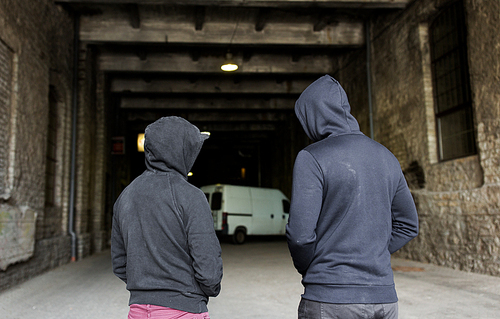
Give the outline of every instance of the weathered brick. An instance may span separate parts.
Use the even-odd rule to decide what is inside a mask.
[[[35,212],[38,217],[36,223],[34,252],[27,255],[15,250],[12,256],[21,256],[16,260],[9,260],[9,265],[6,271],[0,271],[0,290],[68,261],[69,242],[63,234],[67,223],[66,215],[68,196],[67,187],[69,176],[67,161],[69,132],[69,126],[65,125],[69,117],[72,71],[72,59],[71,48],[73,36],[72,17],[65,11],[50,0],[32,1],[2,0],[0,4],[0,158],[0,204],[7,211],[16,211],[23,207]],[[58,92],[58,138],[56,197],[55,205],[48,214],[45,205],[45,171],[50,85]],[[9,238],[6,234],[2,234],[4,240]],[[23,241],[29,239],[27,234]]]
[[[442,162],[437,159],[435,126],[433,114],[432,81],[430,74],[429,50],[427,29],[438,9],[449,2],[438,0],[417,0],[402,13],[378,17],[372,21],[371,34],[371,69],[374,131],[375,139],[386,146],[395,154],[404,171],[415,161],[423,170],[426,182],[423,188],[410,184],[418,208],[421,228],[419,236],[400,252],[400,256],[476,272],[500,275],[500,264],[498,255],[500,207],[500,84],[500,38],[497,34],[500,27],[500,1],[465,0],[469,66],[478,151],[478,155]],[[366,86],[366,61],[365,50],[358,55],[348,55],[341,61],[337,75],[341,83],[348,83],[346,90],[353,106],[353,113],[361,119],[363,131],[367,133],[368,113]],[[350,82],[354,79],[362,79],[356,84]]]

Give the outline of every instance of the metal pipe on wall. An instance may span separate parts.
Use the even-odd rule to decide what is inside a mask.
[[[373,116],[372,94],[371,79],[371,52],[370,29],[370,21],[368,20],[365,24],[366,51],[366,59],[367,81],[368,96],[369,116],[370,138],[374,139]]]
[[[77,238],[74,227],[75,213],[75,208],[76,164],[76,145],[77,129],[78,107],[78,74],[79,52],[79,15],[75,13],[74,22],[74,54],[72,100],[72,118],[71,141],[71,162],[70,185],[68,221],[68,232],[71,237],[71,261],[76,261],[77,253]]]

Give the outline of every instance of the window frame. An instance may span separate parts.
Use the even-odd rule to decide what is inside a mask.
[[[429,25],[429,39],[431,70],[432,80],[438,156],[440,162],[461,158],[477,154],[477,142],[471,92],[467,50],[467,41],[465,11],[463,1],[453,1],[441,9],[439,13]],[[461,116],[463,129],[454,131],[449,129],[448,135],[443,133],[443,123],[449,125],[453,122],[451,116]],[[450,29],[442,33],[440,39],[436,36],[443,24],[451,20],[454,24]],[[460,137],[460,141],[464,149],[460,150],[444,139],[457,141],[453,134]],[[445,68],[438,67],[438,63],[446,64]],[[448,100],[443,104],[443,97]],[[455,141],[454,145],[461,145]],[[456,103],[451,102],[454,98]]]

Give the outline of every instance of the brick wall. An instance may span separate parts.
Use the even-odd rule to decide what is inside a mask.
[[[70,244],[70,236],[59,236],[47,239],[39,240],[35,243],[34,255],[31,258],[29,262],[18,263],[10,266],[4,271],[0,271],[0,291],[7,289],[25,281],[34,276],[43,272],[67,263],[70,259],[71,251],[69,248]]]
[[[352,114],[357,120],[361,130],[366,136],[370,136],[370,119],[368,95],[367,68],[366,57],[367,53],[365,49],[362,49],[357,52],[344,55],[340,57],[338,65],[331,75],[340,82],[347,94]]]
[[[79,75],[79,99],[78,120],[76,173],[77,177],[76,198],[75,208],[76,212],[76,221],[75,230],[79,238],[78,251],[78,258],[83,258],[94,252],[99,251],[107,247],[107,242],[105,232],[104,207],[106,199],[103,195],[105,191],[104,179],[106,175],[106,169],[105,165],[109,154],[106,141],[109,140],[106,128],[106,111],[104,106],[106,98],[104,92],[104,82],[103,75],[97,72],[95,62],[95,53],[92,48],[82,44],[80,50]]]
[[[111,148],[109,144],[110,139],[108,136],[106,123],[108,119],[108,113],[106,109],[105,101],[107,101],[106,90],[106,80],[103,72],[99,72],[97,76],[96,87],[96,138],[95,179],[94,200],[92,203],[92,251],[99,252],[106,248],[108,245],[107,231],[106,226],[110,226],[106,224],[106,180],[107,164],[110,152],[107,151]]]
[[[2,0],[0,6],[0,57],[11,60],[12,65],[7,65],[2,62],[2,68],[7,67],[12,71],[10,76],[1,71],[2,87],[10,87],[11,92],[2,89],[1,116],[2,137],[0,153],[0,178],[2,182],[0,203],[6,212],[14,212],[18,209],[28,209],[34,211],[37,217],[36,223],[34,249],[31,257],[19,259],[17,264],[11,265],[4,271],[0,271],[0,290],[29,278],[47,269],[69,261],[69,251],[68,238],[65,234],[68,196],[68,172],[69,128],[68,121],[70,114],[71,100],[72,44],[73,34],[71,17],[62,8],[55,6],[51,0],[32,1],[28,0]],[[45,170],[50,86],[54,87],[57,94],[57,111],[59,115],[57,123],[57,151],[55,205],[50,212],[51,218],[45,218]],[[1,239],[7,239],[12,235],[1,233]],[[16,215],[12,213],[9,222],[15,222]]]
[[[465,0],[467,27],[469,63],[478,155],[442,162],[438,161],[436,143],[428,39],[428,25],[437,14],[438,8],[450,1],[432,0],[416,0],[402,13],[384,16],[372,22],[371,34],[373,99],[375,139],[390,149],[398,158],[407,177],[418,208],[421,227],[419,236],[399,252],[399,256],[475,272],[500,275],[500,152],[500,38],[497,34],[500,27],[500,2],[484,0]],[[339,68],[340,77],[348,78],[362,74],[358,67],[365,64],[365,56],[361,53],[359,57],[349,56]],[[366,95],[366,86],[355,87],[351,84],[346,89],[354,108],[365,101],[361,96]]]

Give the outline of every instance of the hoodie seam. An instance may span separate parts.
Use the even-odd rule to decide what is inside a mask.
[[[331,134],[324,139],[331,137],[337,137],[347,135],[365,135],[359,130],[352,130],[349,132],[343,132],[335,135]]]

